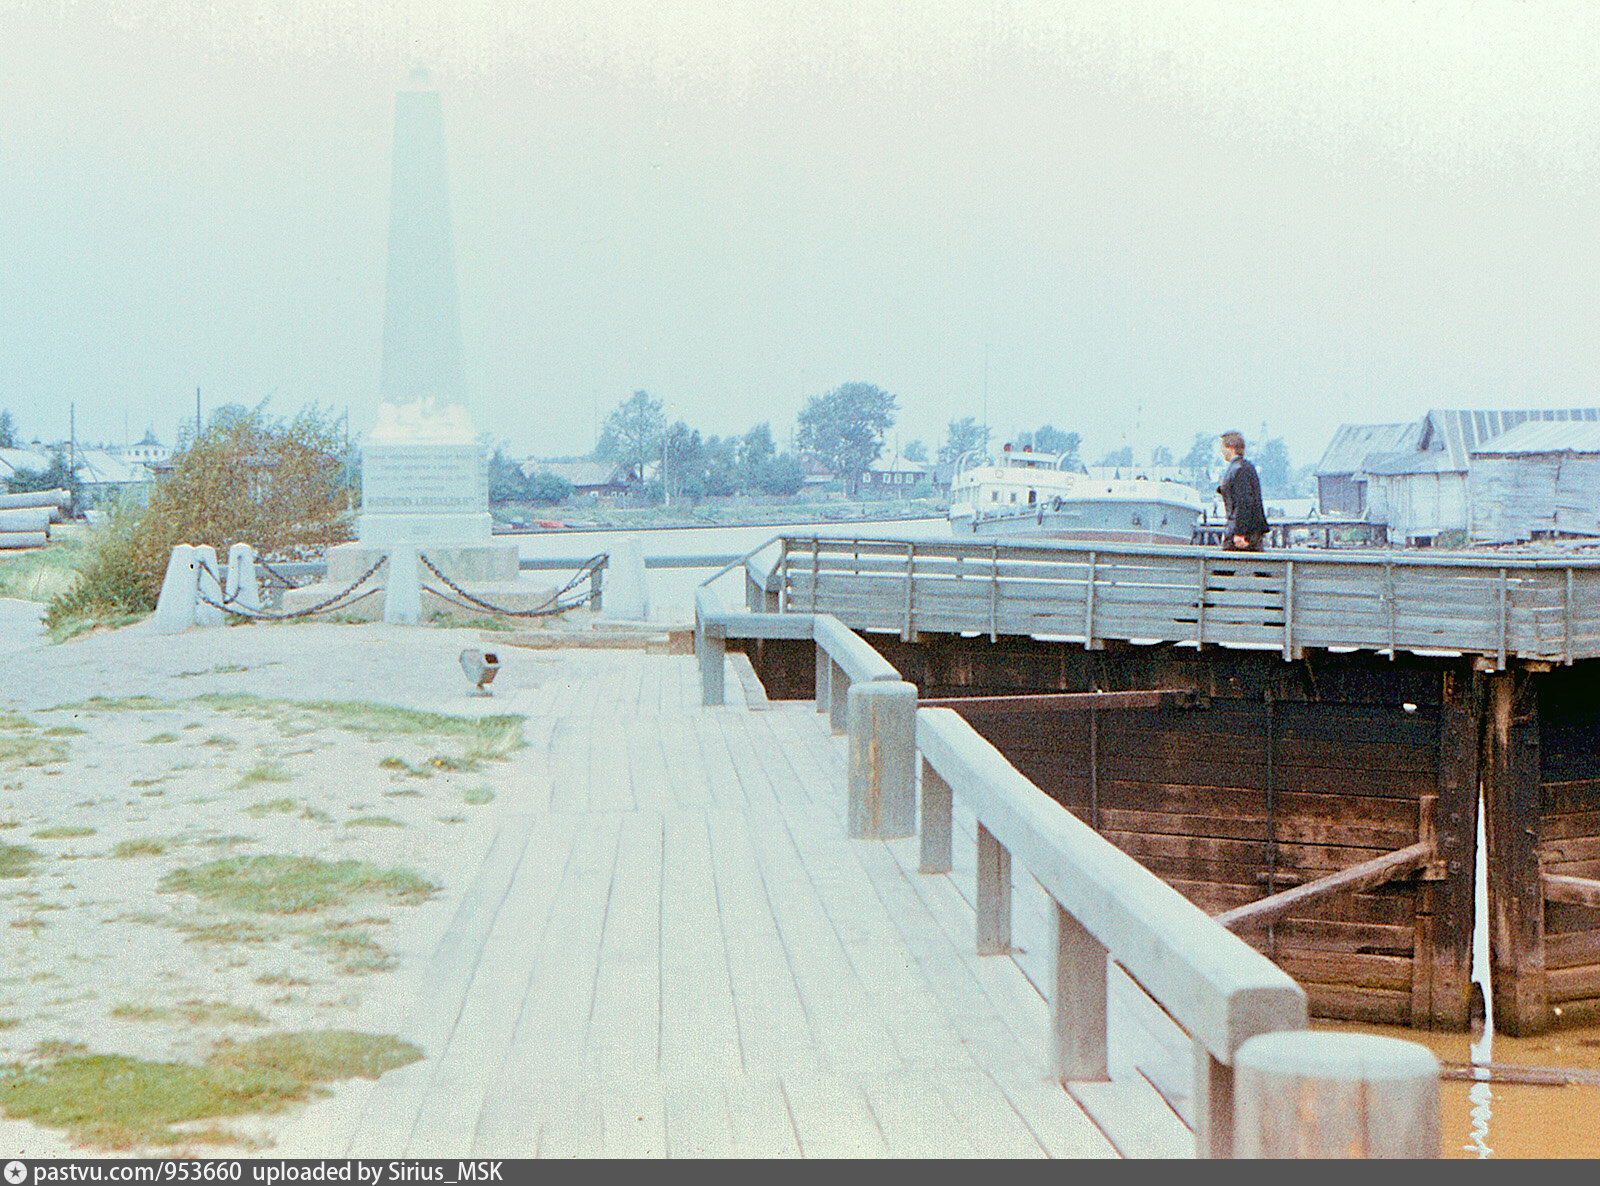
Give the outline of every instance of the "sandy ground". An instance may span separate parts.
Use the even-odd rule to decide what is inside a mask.
[[[245,693],[271,701],[369,701],[452,715],[524,714],[540,683],[556,677],[573,652],[498,648],[502,665],[490,697],[475,696],[458,663],[461,649],[484,645],[477,630],[328,624],[240,626],[158,636],[149,622],[50,646],[37,629],[37,605],[0,601],[0,722],[0,838],[0,844],[29,847],[39,855],[25,875],[0,879],[0,1064],[27,1060],[46,1042],[77,1043],[91,1051],[198,1063],[218,1041],[289,1031],[347,1029],[393,1035],[420,990],[415,975],[442,934],[503,813],[541,778],[543,757],[528,749],[460,770],[461,741],[438,733],[373,736],[341,726],[339,714],[195,699],[213,693]],[[229,856],[279,854],[409,869],[439,887],[429,900],[409,905],[371,894],[300,915],[262,914],[225,908],[194,894],[159,888],[164,875]],[[199,1146],[202,1154],[316,1156],[371,1084],[357,1079],[334,1087],[333,1097],[280,1115],[223,1122],[242,1139],[238,1147]],[[58,1132],[0,1119],[0,1157],[83,1154]]]

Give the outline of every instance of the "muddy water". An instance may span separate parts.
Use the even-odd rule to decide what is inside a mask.
[[[1446,1158],[1600,1158],[1600,1087],[1583,1084],[1552,1086],[1445,1080],[1442,1084],[1443,1153]],[[1438,1034],[1399,1028],[1317,1022],[1317,1030],[1375,1033],[1418,1042],[1431,1048],[1443,1064],[1507,1064],[1522,1067],[1578,1069],[1600,1077],[1600,1028],[1576,1028],[1535,1038],[1515,1039],[1493,1034],[1475,1043],[1468,1034]]]

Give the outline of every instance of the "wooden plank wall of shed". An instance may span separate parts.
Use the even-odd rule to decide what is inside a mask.
[[[1543,872],[1600,879],[1600,709],[1600,671],[1593,662],[1581,662],[1537,677],[1540,747],[1540,856]],[[1552,1020],[1562,1025],[1600,1020],[1600,909],[1548,901],[1543,909],[1548,1002],[1562,1012]]]

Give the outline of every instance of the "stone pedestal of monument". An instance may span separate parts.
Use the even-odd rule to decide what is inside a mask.
[[[342,612],[362,619],[383,617],[389,565],[365,576],[400,543],[418,548],[423,621],[440,612],[467,617],[489,615],[494,611],[464,603],[457,590],[506,611],[523,611],[544,605],[555,591],[551,585],[522,581],[516,544],[493,541],[487,507],[487,462],[460,405],[436,409],[430,400],[403,407],[381,406],[379,423],[364,445],[362,463],[362,511],[357,524],[358,540],[329,549],[327,573],[321,582],[285,593],[282,608],[286,613],[306,609],[360,580],[355,592],[377,591]]]

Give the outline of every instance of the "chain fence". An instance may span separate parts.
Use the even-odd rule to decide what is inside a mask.
[[[507,617],[536,618],[558,615],[592,601],[598,591],[592,588],[576,598],[563,600],[567,594],[587,579],[592,584],[608,562],[606,554],[598,554],[585,561],[566,584],[537,606],[520,610],[503,607],[468,593],[446,575],[423,553],[418,558],[437,579],[447,586],[451,593],[426,585],[421,589],[444,601],[472,610],[482,610]],[[315,614],[346,609],[382,590],[378,587],[356,593],[387,561],[387,556],[382,556],[351,584],[312,606],[291,612],[280,612],[245,606],[235,594],[217,602],[202,591],[197,594],[198,600],[213,608],[252,620],[287,621],[308,617]],[[290,579],[262,561],[256,562],[287,589],[299,588]],[[201,567],[216,583],[217,589],[225,588],[225,582],[209,564],[202,560]]]

